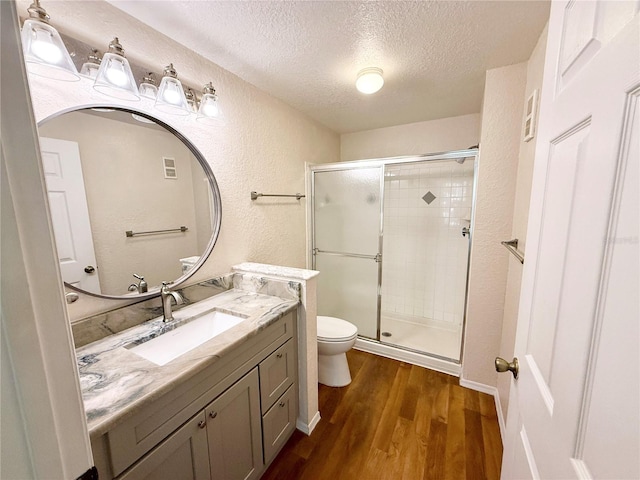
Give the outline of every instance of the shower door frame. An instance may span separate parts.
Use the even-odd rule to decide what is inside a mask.
[[[428,154],[380,158],[321,164],[307,164],[307,190],[311,199],[307,204],[307,217],[309,221],[307,248],[307,266],[314,270],[316,264],[315,247],[315,216],[314,212],[315,198],[315,188],[314,175],[318,172],[327,172],[365,168],[381,168],[380,183],[380,202],[378,252],[379,257],[378,266],[377,299],[376,338],[358,337],[370,342],[428,357],[460,366],[462,361],[467,316],[468,288],[472,244],[475,225],[475,215],[477,188],[479,149],[467,149],[453,151]],[[463,316],[461,331],[459,359],[452,359],[435,354],[381,341],[382,271],[384,260],[382,255],[384,240],[384,175],[386,166],[391,165],[420,163],[430,161],[453,160],[472,157],[474,162],[473,183],[473,190],[469,234]]]

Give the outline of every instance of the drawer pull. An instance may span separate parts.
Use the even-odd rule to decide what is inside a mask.
[[[279,403],[279,407],[283,407],[285,406],[285,402],[284,401],[280,401]]]
[[[199,422],[198,425],[199,428],[202,429],[206,427],[206,421],[203,420]]]
[[[277,354],[277,358],[279,358],[279,359],[283,357],[283,355],[281,352]]]
[[[217,416],[217,412],[215,411],[211,411],[209,414],[210,418],[215,419]]]

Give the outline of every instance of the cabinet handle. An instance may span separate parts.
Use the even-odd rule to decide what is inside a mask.
[[[215,419],[217,416],[217,412],[215,411],[213,411],[209,413],[210,418]]]
[[[202,429],[206,427],[206,421],[203,420],[199,422],[198,425],[199,428]]]
[[[282,402],[279,402],[279,407],[283,407],[285,406],[285,402],[284,401],[280,401]]]
[[[278,359],[282,358],[283,354],[282,353],[278,353],[277,356]]]

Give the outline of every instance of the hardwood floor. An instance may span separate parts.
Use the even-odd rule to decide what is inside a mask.
[[[408,364],[351,349],[348,356],[353,382],[346,388],[333,388],[319,385],[319,406],[322,419],[310,437],[296,431],[262,478],[268,480],[407,479],[499,479],[502,447],[493,396],[459,387],[457,378]]]

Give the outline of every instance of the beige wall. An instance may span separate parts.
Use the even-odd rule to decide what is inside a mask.
[[[498,379],[492,362],[500,348],[502,325],[509,258],[511,254],[499,243],[511,236],[522,124],[524,94],[527,72],[527,63],[521,63],[487,71],[483,107],[477,181],[476,202],[469,280],[469,288],[462,374],[464,380],[495,387]]]
[[[519,250],[526,253],[525,245],[535,150],[535,138],[527,143],[521,140],[517,175],[511,238],[519,238]],[[502,358],[513,359],[522,270],[522,264],[513,257],[509,255],[509,262],[502,329],[502,335],[499,354]],[[547,33],[546,27],[542,33],[527,65],[527,80],[523,102],[524,106],[534,90],[541,91]],[[498,375],[497,385],[504,419],[507,415],[511,375]]]
[[[77,142],[79,146],[87,201],[89,210],[93,240],[102,294],[123,295],[128,293],[127,286],[137,281],[132,274],[143,275],[150,286],[178,278],[182,273],[179,259],[201,254],[204,250],[198,247],[199,224],[196,220],[196,203],[208,208],[207,190],[203,189],[204,182],[200,181],[198,185],[201,198],[194,197],[193,172],[204,174],[198,163],[186,146],[169,132],[79,112],[71,112],[46,121],[38,128],[41,136]],[[176,228],[182,225],[189,227],[188,232],[127,238],[125,231],[149,231]],[[164,178],[163,156],[175,159],[177,179]],[[203,229],[210,234],[211,230],[204,220]]]
[[[174,62],[180,78],[186,83],[197,86],[213,80],[227,121],[225,127],[205,127],[189,118],[177,117],[157,112],[146,98],[137,102],[114,101],[120,105],[149,113],[171,125],[193,142],[210,164],[220,187],[222,202],[222,223],[221,232],[213,254],[198,273],[192,279],[193,283],[229,271],[233,264],[250,261],[305,268],[305,200],[282,199],[250,201],[251,190],[269,193],[292,193],[304,191],[305,162],[322,163],[338,161],[340,147],[338,135],[287,105],[102,1],[88,2],[49,2],[46,8],[60,31],[102,48],[112,39],[115,30],[130,60],[158,71],[170,61]],[[32,76],[29,80],[37,121],[68,108],[112,101],[94,91],[88,80],[71,83],[46,81]],[[117,306],[112,302],[83,299],[69,306],[72,319]],[[30,2],[19,1],[18,10],[24,13]]]
[[[467,115],[414,123],[353,133],[344,134],[340,136],[341,152],[341,160],[345,161],[396,156],[424,154],[466,149],[477,144],[480,137],[480,114],[471,114]]]

